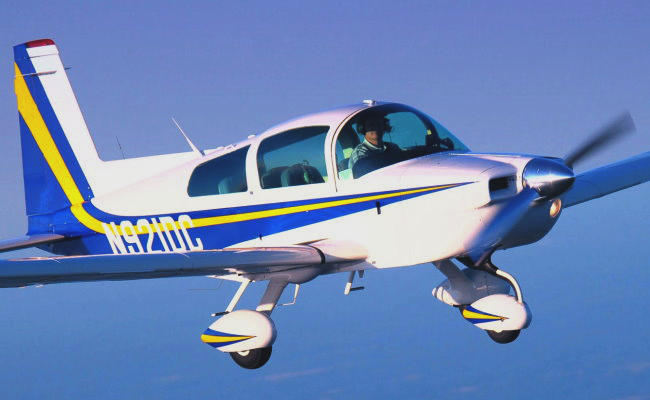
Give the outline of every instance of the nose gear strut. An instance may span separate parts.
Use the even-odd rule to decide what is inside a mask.
[[[468,267],[474,269],[482,271],[487,272],[504,280],[508,282],[512,287],[515,293],[517,301],[518,302],[523,304],[523,295],[520,286],[515,278],[510,274],[500,269],[492,263],[491,259],[491,255],[487,256],[478,265],[472,262],[467,258],[459,258],[458,260]]]
[[[531,315],[527,305],[524,301],[520,285],[512,275],[496,267],[492,262],[490,253],[481,258],[478,262],[474,262],[469,257],[457,259],[469,268],[460,271],[451,260],[444,260],[433,263],[448,279],[432,291],[434,296],[447,304],[457,307],[464,319],[486,332],[491,339],[498,343],[509,343],[513,341],[519,336],[521,330],[529,326]],[[508,295],[509,286],[513,288],[515,296]]]

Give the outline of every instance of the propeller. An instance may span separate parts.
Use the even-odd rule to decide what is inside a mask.
[[[573,165],[593,155],[627,134],[635,131],[635,125],[629,112],[625,112],[595,133],[585,142],[567,155],[563,160],[552,158],[535,158],[527,164],[523,172],[524,186],[534,188],[542,198],[547,198],[557,197],[570,188],[575,180]]]
[[[626,112],[614,120],[590,137],[590,139],[570,153],[564,159],[564,163],[572,169],[574,164],[601,149],[608,144],[635,130],[635,124],[629,112]]]
[[[508,201],[486,224],[485,228],[476,235],[467,247],[469,251],[469,256],[476,265],[480,265],[501,245],[503,240],[521,220],[530,207],[538,200],[556,198],[570,189],[576,179],[573,167],[577,162],[581,161],[635,129],[634,123],[629,113],[626,112],[594,134],[584,143],[566,156],[564,160],[556,158],[540,157],[530,160],[525,167],[522,174],[524,189]]]

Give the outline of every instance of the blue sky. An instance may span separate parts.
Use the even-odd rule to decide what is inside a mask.
[[[407,103],[432,115],[474,150],[516,152],[562,156],[610,118],[627,109],[636,121],[638,133],[579,167],[585,169],[650,150],[650,8],[646,2],[465,2],[266,2],[93,2],[81,3],[4,1],[0,18],[0,60],[6,79],[0,79],[0,159],[3,206],[0,238],[22,235],[26,230],[15,98],[13,94],[11,45],[42,37],[52,37],[58,44],[74,88],[100,154],[107,159],[121,157],[116,135],[127,157],[182,151],[188,148],[169,118],[174,115],[200,148],[228,144],[296,115],[371,98]],[[321,277],[303,287],[297,305],[273,312],[279,334],[270,363],[259,371],[241,371],[230,359],[200,342],[199,335],[211,322],[210,313],[224,309],[236,286],[200,277],[115,283],[65,284],[40,288],[0,289],[0,383],[3,398],[248,398],[447,398],[451,399],[534,398],[650,399],[650,362],[647,288],[649,284],[649,184],[566,210],[553,231],[537,244],[496,254],[495,262],[518,277],[533,313],[532,325],[513,345],[499,346],[429,294],[444,277],[429,265],[367,273],[364,291],[342,296],[345,275]],[[247,291],[242,305],[252,307],[262,294],[262,283]]]

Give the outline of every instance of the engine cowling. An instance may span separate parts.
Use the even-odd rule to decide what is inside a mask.
[[[528,327],[531,321],[532,317],[530,310],[525,302],[521,303],[517,302],[515,297],[503,294],[494,294],[480,299],[467,306],[460,307],[461,315],[469,322],[481,329],[498,332],[505,331],[512,331],[524,329]]]
[[[223,352],[238,352],[260,348],[270,347],[274,343],[277,334],[273,321],[265,314],[257,311],[247,310],[238,310],[229,313],[221,317],[211,324],[201,336],[201,340],[205,343]]]

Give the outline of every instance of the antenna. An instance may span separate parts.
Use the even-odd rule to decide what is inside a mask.
[[[115,137],[119,148],[121,152],[123,159],[125,159],[125,158],[124,154],[123,149],[119,141],[119,139],[117,135]]]
[[[174,118],[173,116],[171,119],[185,139],[191,148],[193,152],[197,153],[201,156],[204,156],[204,153],[196,147],[183,130]]]

